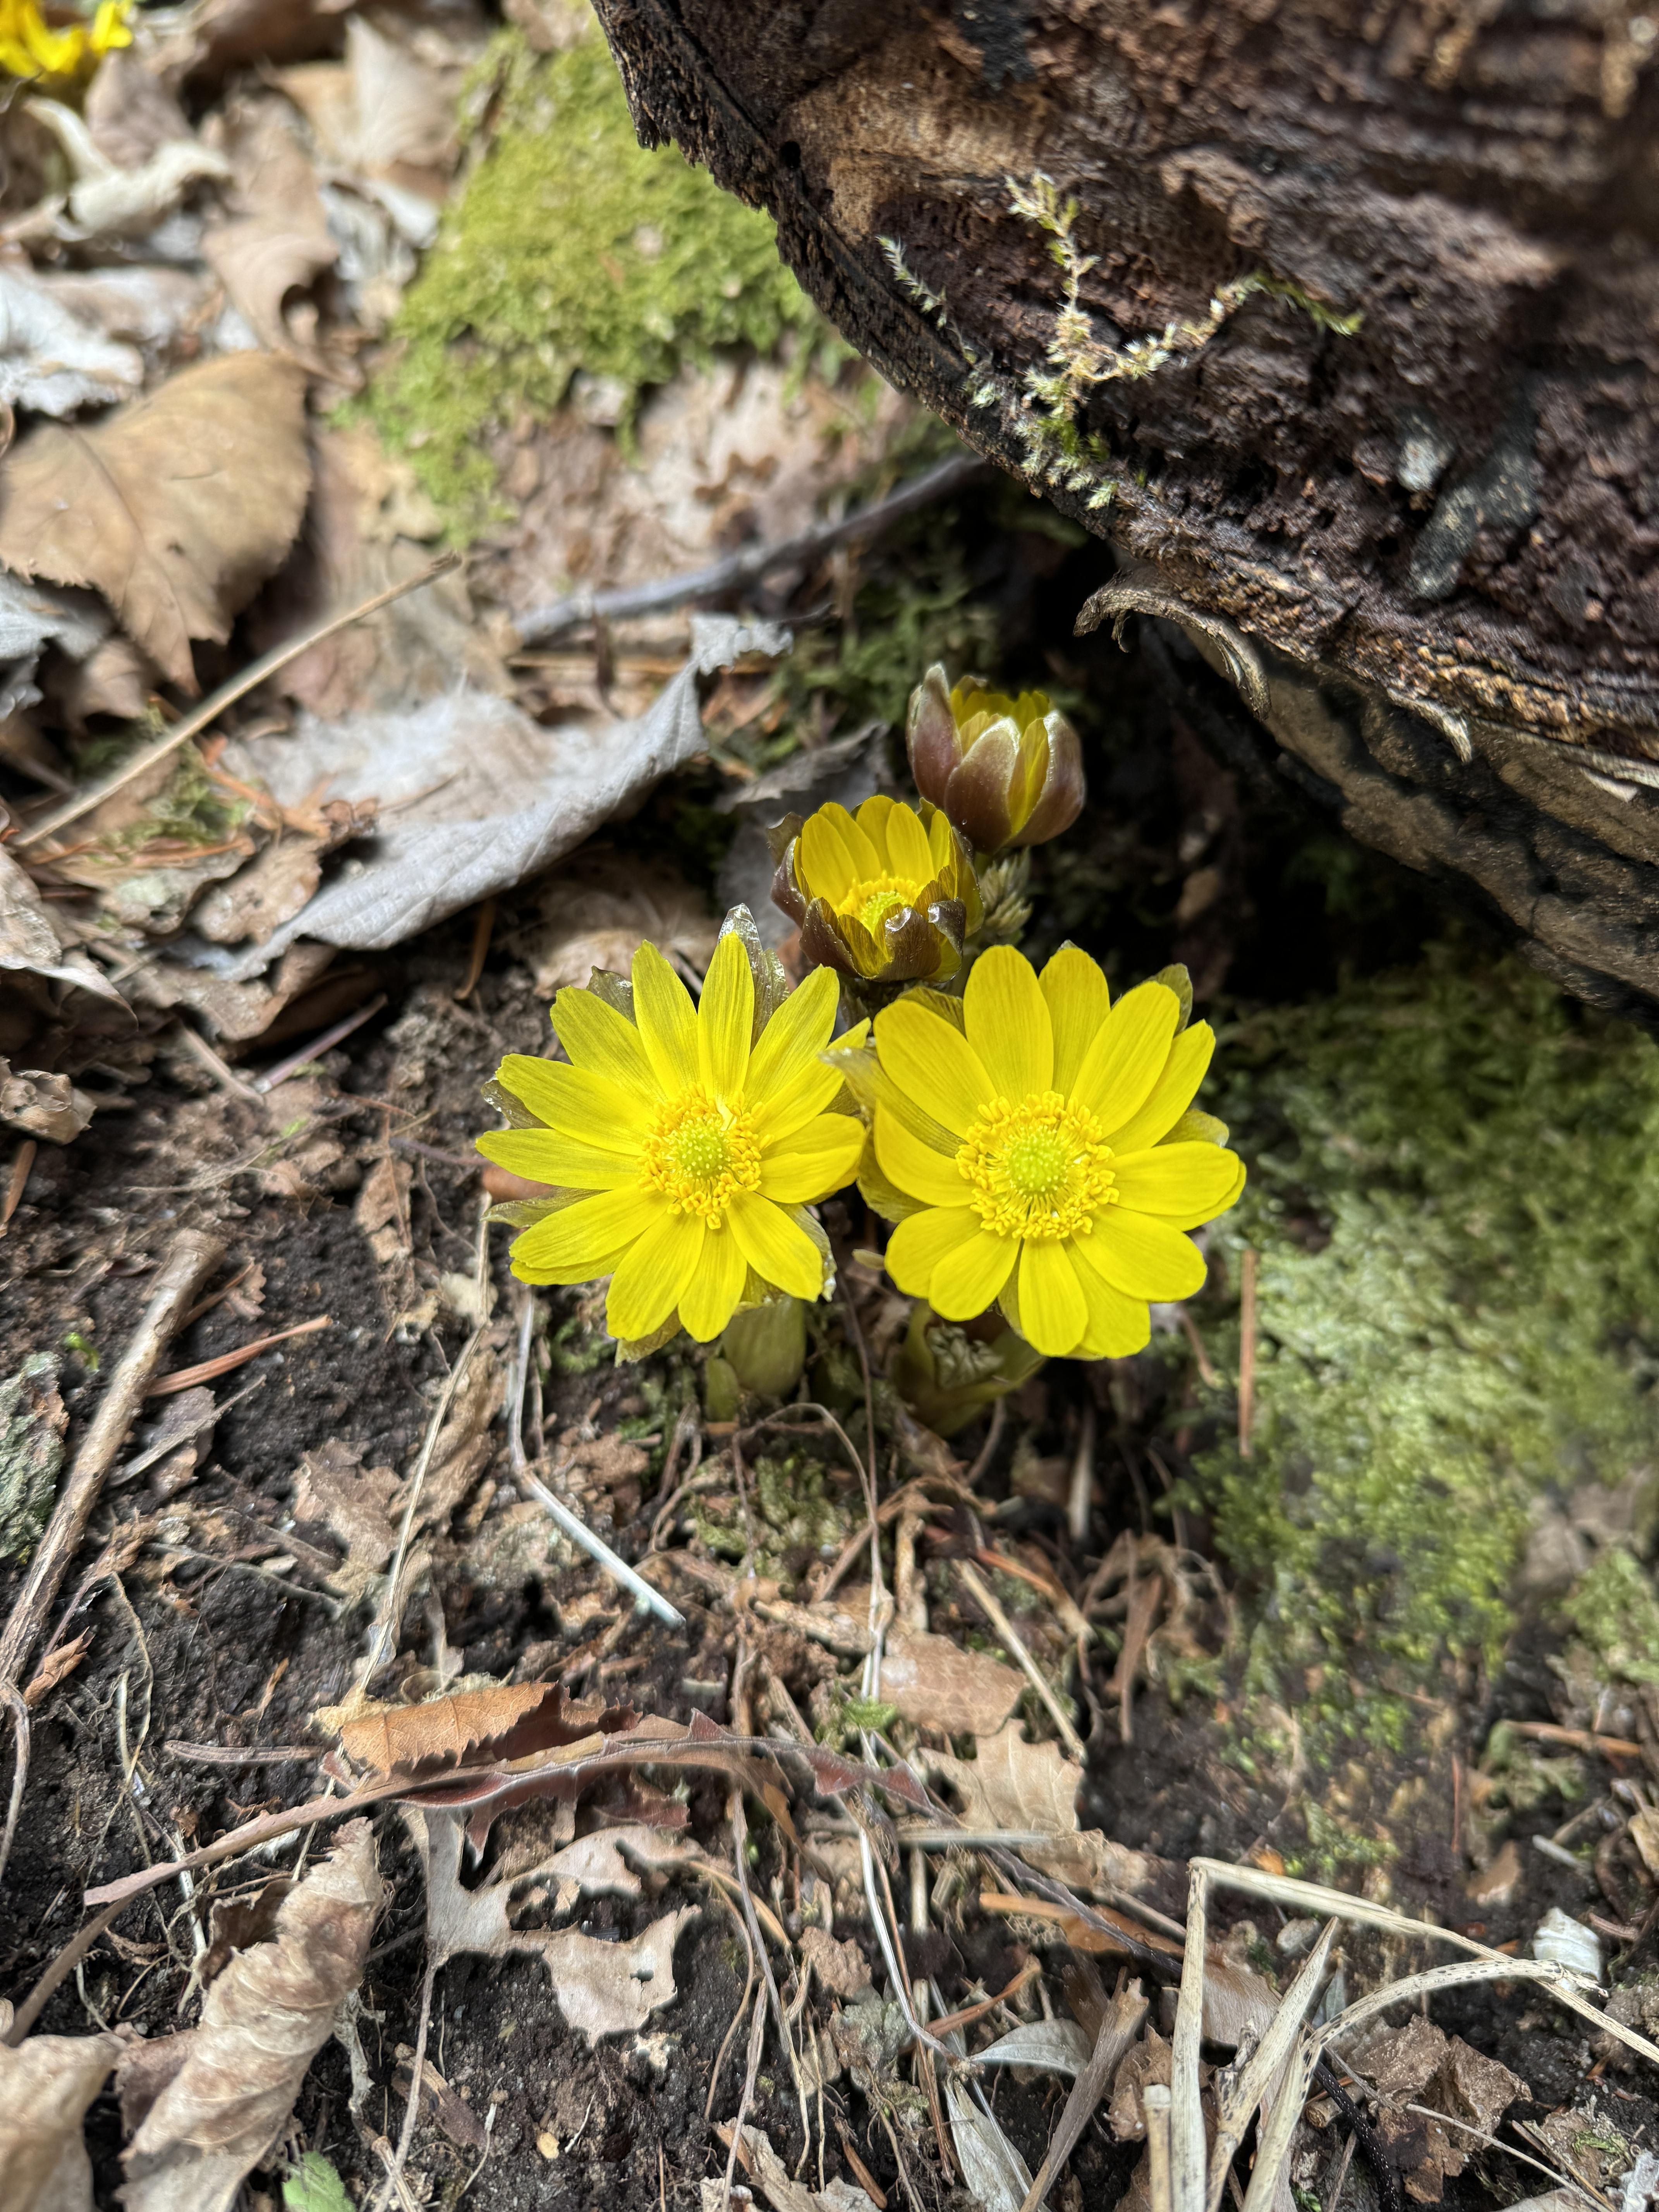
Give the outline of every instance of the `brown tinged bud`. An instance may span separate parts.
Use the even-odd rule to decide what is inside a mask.
[[[963,940],[981,927],[982,908],[974,869],[962,838],[940,812],[925,804],[920,811],[878,794],[860,805],[855,816],[831,803],[805,820],[791,816],[772,833],[778,865],[773,901],[799,925],[801,952],[810,963],[835,969],[857,990],[945,981],[960,967]]]
[[[977,851],[991,855],[1047,842],[1069,828],[1082,808],[1086,792],[1079,741],[1073,726],[1041,692],[1027,692],[1015,699],[986,690],[976,678],[966,678],[951,690],[942,665],[935,663],[910,697],[906,739],[914,777],[921,796],[939,807]]]

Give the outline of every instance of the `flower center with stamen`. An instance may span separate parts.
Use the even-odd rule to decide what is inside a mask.
[[[1030,1094],[1018,1103],[1000,1097],[981,1110],[956,1156],[956,1164],[969,1186],[969,1198],[986,1231],[1001,1237],[1047,1242],[1091,1233],[1095,1213],[1117,1199],[1110,1148],[1103,1142],[1098,1122],[1086,1109],[1051,1091]]]
[[[857,920],[872,936],[879,933],[886,917],[902,907],[921,905],[927,886],[913,880],[888,874],[856,882],[836,904],[836,912]]]
[[[720,1227],[731,1199],[738,1192],[757,1188],[760,1179],[760,1146],[750,1115],[717,1103],[699,1086],[694,1086],[663,1109],[645,1146],[644,1182],[661,1194],[676,1212],[696,1214],[710,1228]]]

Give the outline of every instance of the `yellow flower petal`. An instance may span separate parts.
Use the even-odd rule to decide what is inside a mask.
[[[609,1079],[573,1066],[520,1054],[506,1055],[497,1073],[497,1080],[544,1122],[605,1150],[636,1158],[652,1119],[638,1093]]]
[[[1229,1203],[1240,1164],[1235,1154],[1200,1142],[1157,1146],[1115,1158],[1113,1167],[1121,1205],[1139,1212],[1200,1221],[1211,1218]]]
[[[928,1297],[934,1272],[980,1234],[979,1216],[970,1206],[930,1208],[898,1224],[889,1238],[885,1256],[886,1270],[897,1286],[909,1295]]]
[[[522,1274],[526,1265],[540,1272],[524,1279],[579,1283],[610,1272],[618,1253],[652,1225],[665,1209],[635,1188],[604,1193],[550,1214],[526,1231],[513,1247],[514,1271]]]
[[[1224,1156],[1235,1158],[1235,1170],[1232,1181],[1225,1194],[1218,1203],[1206,1206],[1189,1214],[1179,1214],[1170,1218],[1170,1225],[1182,1230],[1190,1230],[1227,1212],[1241,1197],[1246,1184],[1247,1176],[1243,1163],[1230,1154]]]
[[[642,1048],[664,1096],[672,1100],[698,1082],[700,1074],[696,1014],[686,987],[654,945],[642,942],[635,956],[632,966],[635,1018]]]
[[[742,1294],[748,1274],[748,1263],[730,1229],[707,1231],[699,1263],[678,1301],[681,1323],[696,1340],[707,1343],[719,1335],[731,1320]]]
[[[968,1200],[968,1186],[953,1160],[923,1142],[899,1121],[885,1101],[879,1101],[874,1115],[874,1139],[877,1160],[884,1174],[902,1192],[935,1207],[961,1207]]]
[[[1087,1304],[1089,1320],[1079,1356],[1089,1358],[1126,1358],[1146,1348],[1151,1338],[1150,1310],[1146,1301],[1132,1298],[1107,1282],[1095,1269],[1093,1249],[1098,1239],[1093,1237],[1073,1239],[1066,1246]]]
[[[927,826],[931,864],[929,873],[944,882],[953,873],[958,860],[958,850],[948,817],[940,811],[935,810]]]
[[[820,967],[787,996],[766,1026],[750,1058],[744,1085],[745,1104],[757,1114],[768,1114],[775,1099],[791,1090],[806,1073],[817,1066],[817,1055],[828,1045],[834,1025],[838,999],[838,983],[832,970]]]
[[[890,804],[885,817],[886,844],[889,870],[896,876],[925,885],[933,876],[933,864],[927,834],[916,813],[906,805]]]
[[[763,1127],[768,1141],[782,1142],[825,1111],[839,1094],[843,1079],[839,1071],[819,1064],[805,1068],[790,1090],[775,1097],[764,1112]]]
[[[772,1201],[751,1193],[738,1193],[728,1209],[731,1229],[748,1263],[767,1281],[803,1299],[816,1300],[823,1292],[824,1273],[821,1255],[812,1238]]]
[[[659,1087],[645,1051],[639,1030],[619,1012],[585,989],[567,986],[556,995],[552,1021],[561,1043],[574,1066],[614,1084],[653,1104],[661,1096]]]
[[[607,1298],[605,1323],[611,1335],[625,1342],[651,1335],[673,1313],[698,1264],[706,1238],[703,1223],[695,1215],[673,1213],[664,1207],[652,1226],[631,1245],[615,1269]]]
[[[959,1136],[964,1136],[981,1108],[996,1092],[982,1061],[950,1023],[911,1001],[902,1000],[876,1015],[874,1030],[882,1069],[927,1112]]]
[[[1104,1130],[1124,1125],[1148,1098],[1164,1066],[1180,1013],[1180,1000],[1165,985],[1148,981],[1132,991],[1115,1006],[1085,1053],[1072,1091],[1073,1097],[1095,1115]]]
[[[702,1082],[712,1096],[722,1101],[736,1103],[743,1093],[754,1018],[754,978],[742,942],[734,933],[720,938],[707,971],[697,1012],[697,1042]]]
[[[1039,979],[1051,1018],[1054,1042],[1053,1085],[1064,1096],[1071,1096],[1086,1051],[1111,1011],[1111,995],[1107,980],[1098,963],[1075,945],[1064,945],[1046,964]]]
[[[875,1078],[875,1103],[890,1115],[892,1120],[932,1151],[952,1161],[960,1147],[961,1139],[927,1112],[878,1065]]]
[[[836,906],[849,894],[859,876],[838,818],[846,810],[826,807],[815,810],[804,824],[799,837],[797,871],[799,879],[808,897],[821,897]]]
[[[556,1130],[508,1130],[483,1133],[475,1141],[483,1156],[512,1172],[534,1181],[563,1188],[612,1191],[637,1184],[641,1179],[641,1161],[590,1146]]]
[[[1205,1284],[1206,1261],[1190,1240],[1167,1222],[1119,1205],[1108,1207],[1098,1216],[1088,1243],[1090,1262],[1109,1284],[1132,1297],[1162,1303],[1179,1300],[1194,1295]]]
[[[981,1230],[934,1266],[929,1298],[936,1311],[945,1320],[965,1321],[984,1312],[998,1297],[1012,1272],[1021,1248],[1016,1239],[994,1236]]]
[[[1042,1242],[1024,1244],[1021,1255],[1018,1281],[1019,1305],[1025,1340],[1046,1357],[1066,1357],[1074,1353],[1083,1340],[1089,1323],[1089,1307],[1076,1271],[1062,1243]]]
[[[864,1150],[866,1133],[862,1121],[849,1115],[823,1114],[811,1121],[783,1141],[763,1152],[759,1188],[763,1197],[787,1205],[816,1203],[843,1187],[854,1175]]]
[[[1053,1033],[1048,1004],[1031,963],[1012,946],[994,946],[980,956],[971,969],[963,994],[965,1034],[1000,1095],[1015,1103],[1050,1088],[1054,1060]]]
[[[1208,1067],[1214,1048],[1214,1033],[1207,1023],[1193,1024],[1175,1038],[1164,1068],[1146,1101],[1119,1129],[1105,1131],[1114,1149],[1126,1154],[1158,1143],[1169,1134],[1190,1103]]]

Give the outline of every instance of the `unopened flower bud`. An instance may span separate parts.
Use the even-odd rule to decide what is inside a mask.
[[[913,775],[921,796],[938,806],[977,851],[989,855],[1048,841],[1068,829],[1082,808],[1086,792],[1079,738],[1071,724],[1041,692],[1027,692],[1015,699],[988,690],[972,677],[950,690],[943,666],[935,663],[910,697],[906,738]]]

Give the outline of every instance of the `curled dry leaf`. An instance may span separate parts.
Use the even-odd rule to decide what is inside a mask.
[[[702,896],[676,877],[654,869],[647,879],[638,864],[618,855],[579,858],[545,885],[539,902],[547,927],[526,945],[538,994],[550,997],[564,985],[586,986],[594,969],[626,975],[641,942],[647,939],[672,960],[684,961],[701,974],[713,954],[718,931]]]
[[[94,1109],[92,1100],[75,1088],[67,1074],[36,1070],[12,1069],[8,1060],[0,1055],[0,1120],[33,1137],[58,1144],[69,1144],[89,1123]]]
[[[853,1998],[872,1983],[871,1966],[860,1946],[852,1941],[838,1941],[823,1927],[812,1926],[805,1929],[799,1942],[802,1956],[830,1992],[843,1998]]]
[[[361,1980],[374,1923],[383,1899],[370,1824],[361,1819],[339,1830],[332,1852],[281,1903],[274,1937],[234,1956],[206,1993],[200,2027],[168,2042],[183,2047],[179,2063],[146,2112],[125,2154],[126,2182],[119,2195],[126,2212],[226,2212],[243,2179],[274,2148],[313,2057],[331,2033],[337,2008]]]
[[[1511,2102],[1531,2094],[1526,2083],[1500,2063],[1419,2016],[1413,2016],[1403,2027],[1370,2035],[1348,2053],[1364,2077],[1371,2081],[1382,2102],[1376,2122],[1377,2133],[1393,2160],[1402,2171],[1407,2194],[1419,2203],[1438,2203],[1447,2179],[1459,2175],[1479,2147],[1468,2127],[1490,2135]],[[1426,2107],[1463,2126],[1449,2125],[1403,2109],[1409,2103]]]
[[[605,2035],[641,2030],[652,2013],[675,2000],[673,1953],[678,1935],[700,1914],[694,1905],[665,1915],[629,1942],[604,1942],[576,1930],[514,1929],[508,1916],[514,1899],[537,1874],[557,1881],[556,1862],[468,1890],[459,1880],[465,1826],[457,1814],[419,1807],[405,1814],[427,1878],[428,1963],[435,1966],[463,1952],[503,1959],[518,1952],[542,1958],[559,2004],[567,2021],[594,2043]]]
[[[951,1735],[994,1736],[1010,1717],[1026,1686],[1023,1674],[988,1655],[965,1650],[947,1636],[895,1632],[887,1638],[882,1664],[881,1686],[883,1698],[896,1705],[902,1717],[913,1723],[932,1725]]]
[[[861,2190],[838,2178],[828,2181],[823,2191],[814,2191],[791,2178],[787,2168],[763,2132],[751,2126],[744,2127],[737,2156],[742,2171],[757,2184],[776,2212],[870,2212],[871,2200]],[[710,2177],[702,2183],[702,2203],[705,2212],[720,2212],[724,2192],[722,2177]],[[730,2126],[719,2130],[722,2140],[730,2147]]]
[[[203,255],[223,283],[232,303],[263,346],[322,366],[307,349],[297,346],[283,314],[284,301],[291,292],[306,288],[338,259],[339,248],[330,232],[312,166],[290,126],[292,112],[280,98],[266,96],[234,106],[226,135],[234,176],[232,218],[204,234]]]
[[[82,318],[33,278],[9,269],[0,270],[0,400],[8,405],[63,418],[86,406],[104,405],[131,397],[143,385],[143,361],[133,348],[113,341],[91,321]]]
[[[104,238],[141,237],[152,231],[195,185],[207,178],[225,179],[230,171],[223,156],[190,137],[164,141],[138,168],[118,167],[100,150],[81,117],[63,103],[38,96],[29,103],[29,112],[58,137],[74,179],[68,196],[67,210],[72,228],[51,219],[64,203],[48,203],[36,216],[47,218],[48,232],[84,244],[88,234]]]
[[[331,1438],[304,1455],[295,1479],[293,1509],[296,1522],[322,1521],[347,1546],[346,1557],[328,1578],[331,1589],[355,1601],[386,1567],[396,1541],[394,1500],[400,1484],[394,1470],[388,1467],[362,1469],[361,1449]]]
[[[380,1776],[404,1771],[413,1779],[426,1779],[457,1767],[494,1765],[589,1739],[624,1726],[633,1717],[624,1710],[569,1701],[559,1683],[535,1682],[463,1692],[413,1705],[380,1705],[350,1717],[342,1709],[322,1708],[313,1717],[321,1726],[337,1728],[342,1748],[355,1764]]]
[[[979,1740],[976,1759],[969,1761],[923,1748],[915,1756],[928,1778],[946,1781],[962,1797],[962,1817],[969,1827],[1045,1831],[1054,1838],[1052,1844],[1021,1847],[1021,1853],[1035,1866],[1085,1894],[1138,1893],[1150,1884],[1155,1866],[1145,1855],[1117,1844],[1098,1829],[1080,1830],[1075,1802],[1083,1770],[1050,1741],[1034,1744],[1024,1740],[1018,1721],[1011,1719],[995,1735]]]
[[[83,2117],[123,2052],[125,2039],[112,2033],[86,2036],[34,2035],[15,2049],[0,2045],[0,2172],[6,2212],[92,2212],[92,2171],[82,2134]],[[0,2027],[9,2022],[10,2007],[3,2006]]]
[[[184,370],[155,392],[86,430],[43,424],[20,441],[0,477],[0,564],[22,575],[100,589],[114,606],[125,629],[173,682],[194,690],[191,639],[226,640],[233,617],[285,556],[303,517],[310,477],[304,434],[304,377],[296,365],[259,353],[236,353]]]
[[[121,1005],[121,996],[83,952],[66,951],[60,945],[45,902],[31,878],[11,855],[0,848],[0,970],[22,970],[88,989]]]

